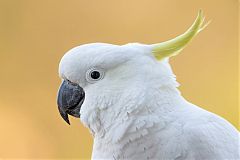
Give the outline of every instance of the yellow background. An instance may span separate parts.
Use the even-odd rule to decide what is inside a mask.
[[[190,101],[225,118],[235,126],[239,125],[238,118],[238,18],[238,9],[239,5],[237,0],[0,0],[0,158],[52,158],[56,159],[65,158],[73,158],[90,159],[92,144],[92,139],[87,129],[76,119],[71,118],[72,125],[68,126],[61,118],[58,112],[56,104],[56,96],[60,81],[58,77],[58,63],[65,52],[73,47],[84,43],[95,42],[105,42],[119,44],[131,42],[154,43],[164,41],[183,33],[192,23],[196,16],[199,9],[203,10],[208,20],[212,20],[211,24],[193,40],[191,44],[179,55],[171,59],[171,63],[181,85],[180,89],[185,97]]]

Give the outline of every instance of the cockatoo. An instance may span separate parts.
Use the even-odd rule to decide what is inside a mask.
[[[217,115],[207,111],[189,102],[181,96],[180,92],[177,88],[179,85],[176,80],[168,61],[169,57],[176,55],[204,28],[204,19],[202,11],[199,11],[197,18],[191,27],[183,34],[171,40],[156,44],[149,45],[137,43],[131,43],[123,45],[117,45],[102,43],[94,43],[81,45],[72,49],[65,54],[61,60],[59,66],[59,74],[62,80],[58,95],[58,108],[61,115],[64,120],[69,124],[68,114],[80,118],[81,122],[89,129],[94,138],[92,155],[92,159],[103,160],[113,159],[142,160],[152,159],[161,160],[181,160],[185,159],[192,160],[208,160],[239,159],[239,132],[229,122]]]

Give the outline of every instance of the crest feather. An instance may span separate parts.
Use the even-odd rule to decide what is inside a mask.
[[[184,33],[175,38],[162,43],[154,44],[152,46],[152,52],[155,58],[159,60],[160,60],[166,57],[169,57],[177,55],[181,50],[183,50],[186,45],[201,31],[209,24],[209,22],[204,25],[204,21],[205,17],[204,18],[202,10],[199,10],[198,15],[191,27]]]

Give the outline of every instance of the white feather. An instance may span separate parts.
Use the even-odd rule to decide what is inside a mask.
[[[69,51],[61,60],[59,71],[61,77],[77,83],[84,88],[86,96],[85,100],[81,108],[81,120],[91,131],[94,137],[94,142],[92,159],[134,159],[139,160],[144,159],[177,159],[175,160],[187,159],[204,160],[239,159],[239,133],[229,122],[214,114],[200,108],[186,101],[177,89],[178,85],[167,59],[157,62],[150,52],[150,48],[146,45],[136,44],[137,43],[120,46],[100,43],[80,46]],[[94,67],[99,67],[105,71],[105,77],[101,80],[93,84],[89,84],[85,78],[87,70]]]

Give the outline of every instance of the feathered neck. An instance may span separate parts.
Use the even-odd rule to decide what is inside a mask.
[[[116,98],[117,103],[111,105],[112,106],[98,112],[99,116],[99,122],[97,122],[98,126],[98,130],[93,130],[94,136],[98,138],[102,138],[109,141],[116,142],[121,139],[124,134],[129,131],[129,126],[134,127],[136,121],[140,121],[144,120],[146,124],[147,123],[153,123],[154,119],[160,119],[165,116],[169,113],[177,109],[178,104],[185,101],[178,90],[174,87],[161,86],[157,88],[148,88],[148,92],[140,92],[134,96],[127,95],[121,98],[119,97]],[[110,137],[113,135],[118,135],[117,136]],[[120,100],[124,98],[124,101]],[[113,134],[114,131],[117,134]]]
[[[163,88],[152,88],[151,92],[145,93],[145,99],[140,103],[133,103],[134,99],[128,103],[134,106],[130,113],[130,109],[124,113],[115,113],[116,111],[112,108],[107,109],[104,113],[100,114],[100,118],[104,120],[101,123],[102,127],[100,131],[95,134],[94,141],[94,155],[100,154],[102,158],[103,157],[108,157],[108,154],[113,155],[117,158],[117,157],[121,156],[123,152],[127,151],[127,147],[130,145],[137,145],[133,143],[137,143],[144,137],[152,134],[148,132],[153,129],[160,130],[164,129],[167,125],[173,121],[177,118],[169,115],[180,109],[181,104],[185,101],[183,97],[181,97],[180,92],[175,89],[161,86]],[[111,115],[116,115],[115,117],[111,117]],[[120,107],[124,108],[124,104]],[[109,152],[102,153],[107,150]]]

